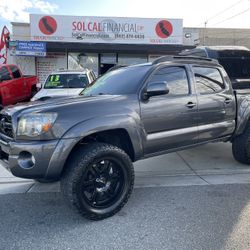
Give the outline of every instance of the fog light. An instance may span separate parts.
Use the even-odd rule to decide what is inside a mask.
[[[19,153],[18,159],[18,163],[20,167],[24,169],[28,169],[32,168],[35,164],[35,160],[34,156],[30,153],[26,151],[23,151]]]

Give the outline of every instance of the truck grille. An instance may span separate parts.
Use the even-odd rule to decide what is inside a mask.
[[[0,114],[0,133],[1,133],[11,138],[13,138],[13,132],[11,116],[4,114]]]

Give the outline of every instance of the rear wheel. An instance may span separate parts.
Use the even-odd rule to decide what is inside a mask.
[[[250,164],[250,128],[247,124],[247,127],[243,134],[240,135],[233,140],[232,146],[232,150],[234,158],[241,163],[246,164]]]
[[[63,175],[61,182],[61,189],[65,199],[85,217],[94,220],[100,220],[111,216],[118,212],[126,203],[132,191],[134,182],[134,172],[133,165],[128,155],[124,151],[117,147],[108,144],[100,143],[94,143],[78,149],[72,155],[67,163],[65,172]]]

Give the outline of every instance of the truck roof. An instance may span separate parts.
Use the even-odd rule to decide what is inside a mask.
[[[226,50],[243,50],[250,51],[247,47],[241,46],[199,46],[195,48],[198,49],[203,49],[207,50],[206,49],[219,51]]]

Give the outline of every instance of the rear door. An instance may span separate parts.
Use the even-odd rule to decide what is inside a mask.
[[[224,79],[222,75],[224,72],[220,68],[203,66],[193,66],[194,76],[196,84],[196,87],[198,102],[199,122],[198,126],[199,132],[199,142],[211,140],[231,134],[234,130],[235,126],[235,116],[236,112],[235,109],[236,107],[234,95],[232,95],[232,90],[230,86]]]
[[[145,151],[145,155],[157,152],[189,145],[194,144],[198,141],[197,116],[198,115],[196,94],[193,91],[189,76],[189,68],[182,66],[165,66],[156,70],[149,79],[148,83],[153,82],[166,81],[170,90],[167,95],[155,96],[146,101],[142,99],[140,104],[141,108],[141,116],[146,134]]]

